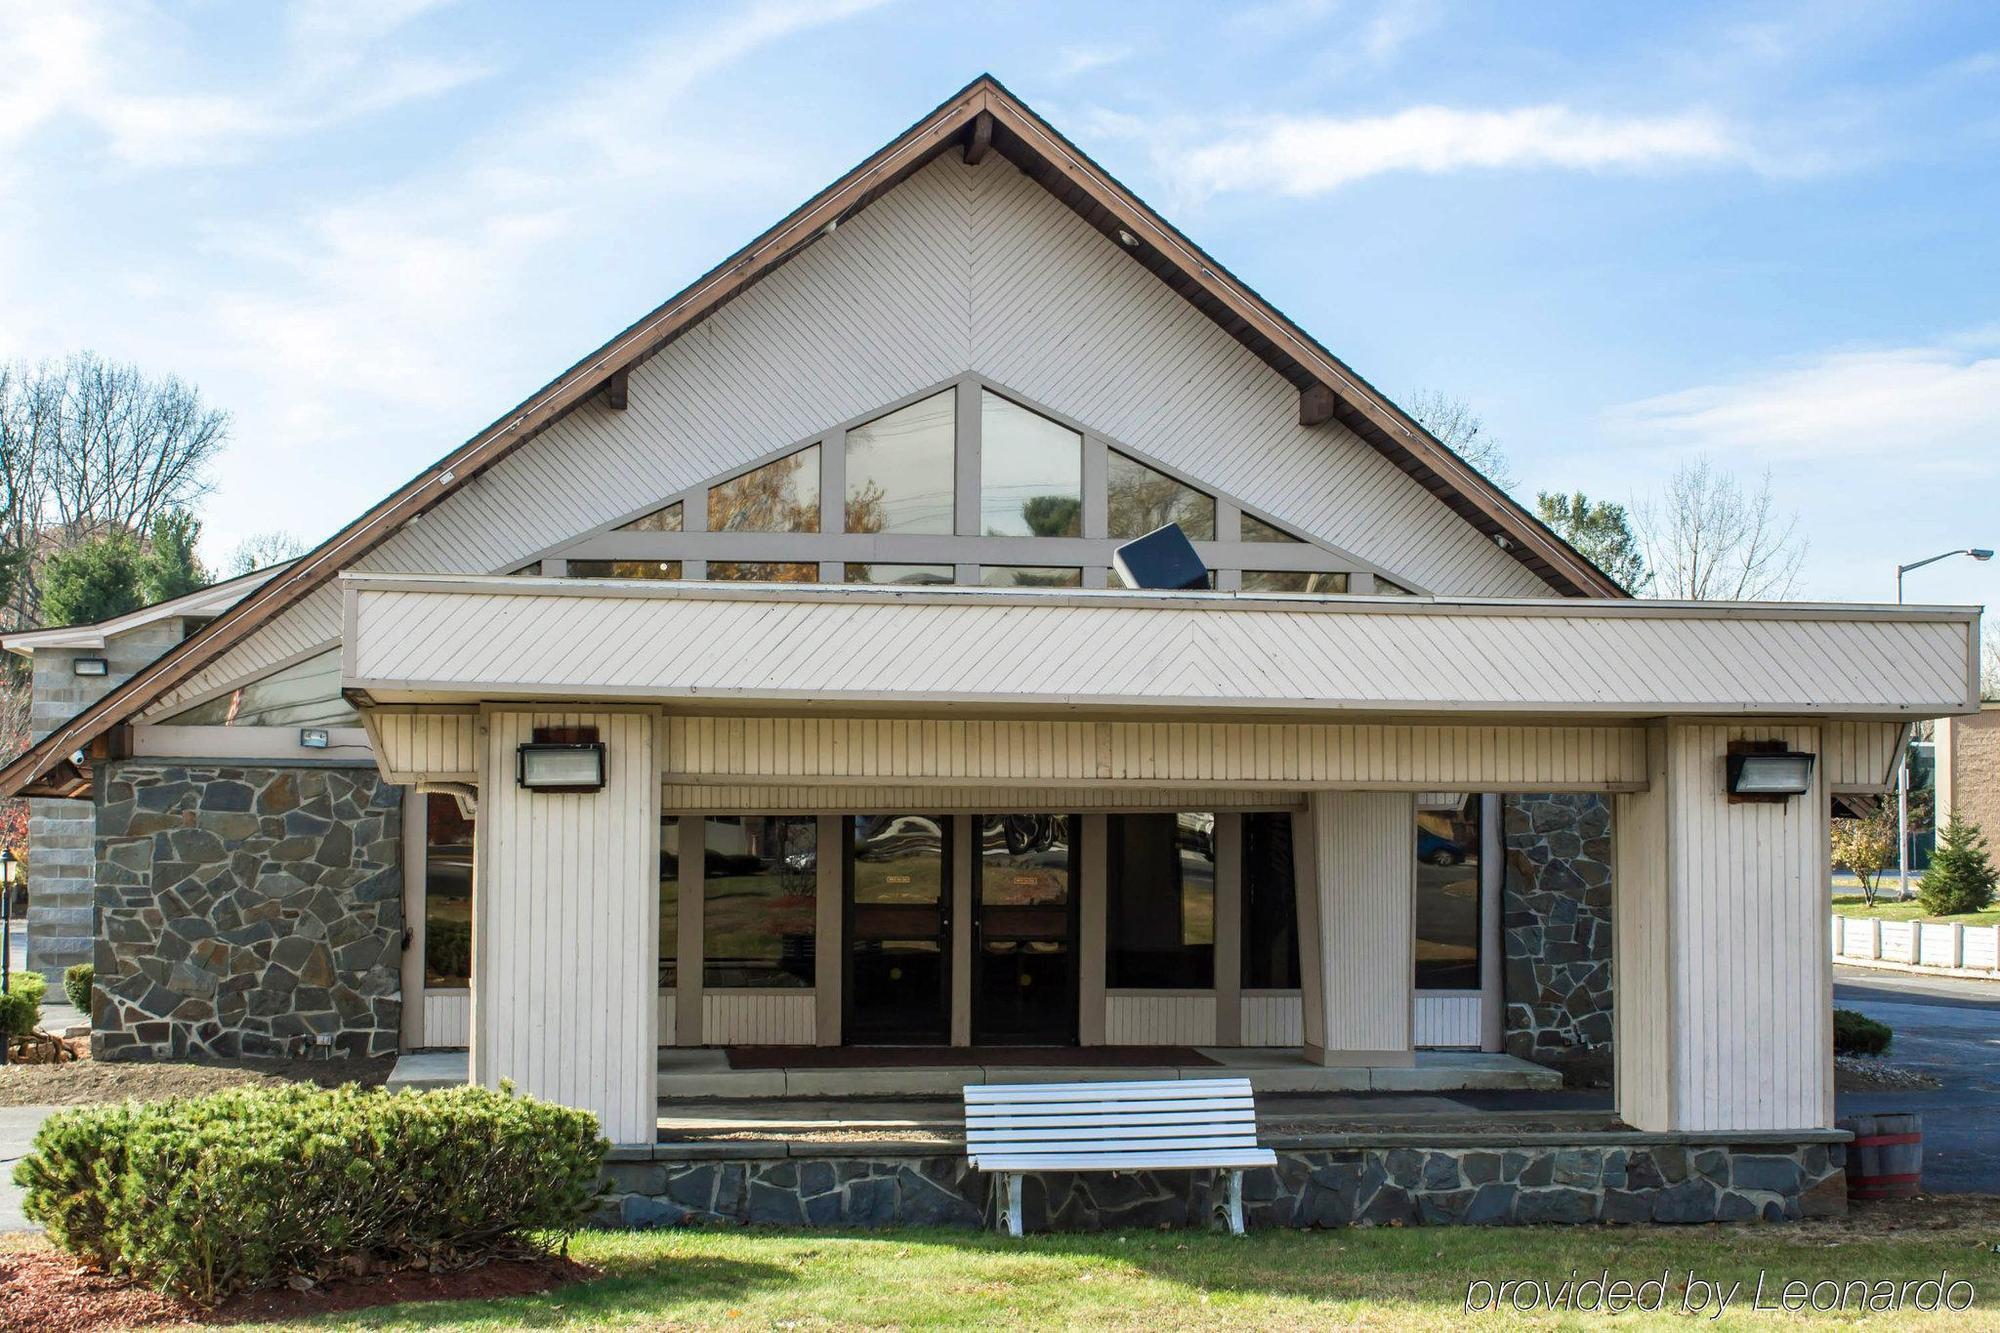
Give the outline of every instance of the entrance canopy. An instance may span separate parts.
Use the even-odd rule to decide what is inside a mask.
[[[1963,608],[1578,600],[1495,600],[1100,591],[647,583],[561,579],[346,575],[342,685],[375,704],[466,700],[645,702],[747,707],[965,708],[1049,716],[1051,708],[1107,714],[1207,711],[1279,716],[1343,714],[1633,718],[1667,715],[1806,716],[1899,720],[1976,710],[1977,609]]]

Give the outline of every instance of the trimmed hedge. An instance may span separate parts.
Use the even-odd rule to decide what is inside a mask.
[[[1852,1010],[1835,1008],[1833,1015],[1834,1053],[1841,1055],[1879,1055],[1887,1051],[1892,1043],[1893,1031],[1889,1026]]]
[[[91,1012],[91,998],[94,981],[94,964],[86,962],[73,965],[65,970],[63,984],[69,1004],[88,1018]]]
[[[122,1273],[208,1308],[239,1292],[305,1279],[415,1267],[449,1271],[497,1257],[560,1251],[597,1201],[605,1143],[591,1114],[500,1091],[471,1087],[402,1093],[295,1086],[229,1090],[199,1099],[85,1108],[56,1114],[44,1123],[14,1177],[26,1191],[24,1210],[59,1247],[109,1272]]]
[[[46,990],[46,980],[40,973],[23,971],[13,973],[9,978],[7,991],[0,995],[0,1036],[19,1038],[31,1035],[39,1025],[42,1005]]]

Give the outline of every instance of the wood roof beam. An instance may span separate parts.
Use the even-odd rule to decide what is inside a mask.
[[[994,118],[990,111],[982,110],[973,118],[963,154],[963,161],[967,166],[977,165],[983,160],[992,144],[994,132]]]

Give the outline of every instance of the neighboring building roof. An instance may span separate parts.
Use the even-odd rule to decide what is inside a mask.
[[[0,636],[0,648],[29,657],[41,648],[86,649],[104,648],[111,638],[171,618],[204,618],[219,615],[289,566],[282,563],[215,583],[186,594],[97,622],[19,631]]]
[[[280,613],[595,393],[622,405],[630,370],[940,154],[956,148],[970,161],[999,152],[1300,389],[1300,422],[1339,421],[1561,593],[1623,599],[1627,592],[1121,185],[992,78],[984,74],[793,213],[395,492],[0,771],[0,793],[16,794],[270,621]]]

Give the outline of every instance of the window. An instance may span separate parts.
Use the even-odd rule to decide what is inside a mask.
[[[950,565],[865,564],[847,563],[844,572],[845,582],[852,584],[925,585],[930,586],[953,584],[956,570]]]
[[[981,530],[985,535],[1077,537],[1081,535],[1082,435],[989,391],[982,391],[981,486]]]
[[[1241,573],[1241,590],[1248,592],[1274,592],[1307,593],[1326,595],[1343,594],[1348,591],[1348,575],[1343,572],[1322,572],[1246,570]]]
[[[1415,909],[1415,985],[1422,990],[1478,990],[1481,985],[1480,952],[1481,942],[1480,797],[1470,795],[1445,808],[1418,807],[1416,838],[1417,881]]]
[[[981,571],[980,585],[990,587],[1081,587],[1081,570],[1074,568],[1027,566],[983,566]]]
[[[1114,565],[1106,570],[1106,587],[1111,589],[1126,590],[1124,578]],[[1211,568],[1206,574],[1206,587],[1212,591],[1217,585],[1217,572]],[[1150,589],[1143,591],[1154,592],[1164,592],[1193,591],[1188,589]]]
[[[513,576],[540,576],[542,572],[542,562],[536,561],[512,571]],[[194,632],[190,628],[189,633]]]
[[[1414,596],[1411,590],[1385,578],[1378,576],[1375,581],[1375,591],[1377,595],[1392,596]]]
[[[817,820],[812,817],[737,816],[708,818],[705,822],[704,985],[711,988],[773,987],[809,988],[814,985],[814,935],[817,876]]]
[[[569,577],[582,578],[656,580],[677,580],[683,578],[683,566],[681,561],[602,560],[570,560],[567,565]]]
[[[814,583],[818,581],[819,568],[816,562],[767,562],[709,561],[706,567],[708,579],[715,581],[736,581],[794,583]]]
[[[679,841],[683,821],[676,816],[661,816],[659,883],[660,913],[658,988],[672,991],[678,984],[680,866]],[[692,832],[696,826],[691,818],[686,825]]]
[[[872,533],[951,533],[954,529],[955,493],[955,390],[948,389],[846,432],[845,531]]]
[[[1240,539],[1245,542],[1290,543],[1301,543],[1302,539],[1287,532],[1248,513],[1240,515],[1241,529]]]
[[[682,502],[676,501],[620,526],[617,531],[656,532],[670,532],[677,533],[683,531],[683,511]]]
[[[1114,538],[1136,538],[1170,523],[1177,523],[1191,540],[1208,540],[1215,536],[1215,498],[1115,451],[1108,452],[1107,487],[1109,535]]]
[[[1107,985],[1114,988],[1206,989],[1213,985],[1214,898],[1214,815],[1206,813],[1111,816],[1108,821],[1108,938]]]
[[[164,722],[167,726],[326,726],[359,725],[358,715],[341,694],[339,652],[336,648],[296,663],[188,709]]]
[[[431,792],[426,798],[424,913],[425,985],[436,988],[467,987],[470,983],[474,822],[464,815],[455,797]]]
[[[710,488],[708,495],[708,531],[791,532],[817,533],[820,529],[820,483],[819,446],[813,445]]]
[[[1300,975],[1291,814],[1278,812],[1246,813],[1242,817],[1242,986],[1247,989],[1294,989],[1300,986]]]

